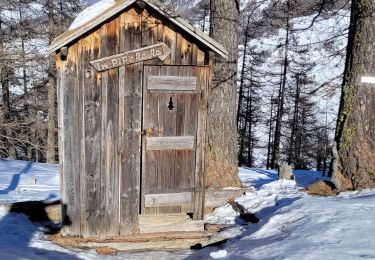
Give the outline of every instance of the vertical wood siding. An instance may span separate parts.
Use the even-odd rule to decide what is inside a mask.
[[[120,68],[121,70],[123,85],[121,87],[124,91],[124,123],[123,127],[124,133],[124,147],[122,156],[120,176],[121,184],[121,235],[126,235],[139,232],[138,223],[140,192],[140,165],[141,155],[140,151],[141,137],[138,133],[141,131],[142,95],[142,74],[143,64],[139,63]],[[141,48],[141,18],[135,9],[121,15],[121,40],[122,42],[121,51],[128,51]]]
[[[205,51],[158,14],[147,8],[143,10],[134,7],[107,22],[86,35],[69,47],[68,60],[63,61],[56,55],[58,69],[59,135],[63,212],[64,220],[63,235],[68,236],[101,237],[115,237],[139,233],[139,211],[144,209],[141,198],[141,184],[145,185],[145,179],[141,179],[141,151],[143,71],[144,65],[205,65]],[[155,164],[151,158],[148,170],[156,173],[160,171],[169,173],[163,177],[174,181],[170,183],[151,174],[147,180],[147,185],[164,189],[176,186],[190,188],[195,185],[203,186],[202,177],[203,169],[178,158],[187,157],[194,163],[203,154],[201,149],[196,153],[192,151],[157,151],[153,156],[164,158]],[[201,114],[190,114],[191,107],[197,105],[198,99],[188,98],[189,94],[173,95],[145,98],[144,109],[148,109],[149,121],[156,125],[160,122],[151,122],[160,111],[156,110],[158,102],[168,103],[170,97],[176,99],[176,108],[172,111],[164,111],[166,116],[159,117],[165,135],[195,135],[194,130],[206,124]],[[88,63],[93,60],[155,44],[161,41],[165,42],[172,51],[171,55],[163,62],[158,59],[97,73]],[[169,74],[196,75],[192,68],[174,67],[162,67],[160,73]],[[195,193],[195,201],[202,199],[202,192]],[[178,206],[164,210],[174,212],[182,208]],[[197,138],[197,143],[205,142],[204,138]],[[172,158],[177,164],[171,164]],[[154,70],[153,75],[159,74]]]

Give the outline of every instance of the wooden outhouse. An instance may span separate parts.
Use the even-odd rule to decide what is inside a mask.
[[[119,237],[141,233],[157,231],[140,223],[152,215],[163,219],[162,214],[191,213],[192,222],[203,219],[206,134],[207,99],[211,82],[211,61],[215,54],[225,58],[228,54],[221,45],[171,11],[153,1],[118,0],[115,5],[79,27],[64,33],[51,44],[49,51],[55,53],[57,70],[58,114],[61,175],[61,197],[63,213],[63,235],[87,237]]]

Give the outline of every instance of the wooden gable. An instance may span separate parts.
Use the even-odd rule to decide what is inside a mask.
[[[63,47],[68,46],[79,38],[95,29],[98,26],[127,10],[132,6],[137,5],[142,8],[146,8],[151,9],[167,20],[172,25],[173,25],[176,31],[182,31],[194,39],[193,41],[205,46],[206,49],[214,52],[224,58],[227,58],[228,53],[222,45],[211,38],[203,32],[193,26],[174,12],[154,1],[150,0],[145,1],[133,0],[118,0],[115,5],[80,27],[66,32],[55,39],[49,48],[50,53],[57,51]]]

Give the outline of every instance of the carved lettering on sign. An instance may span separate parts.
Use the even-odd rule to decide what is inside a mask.
[[[100,72],[123,66],[140,62],[153,59],[158,58],[163,61],[170,55],[171,49],[164,43],[160,43],[154,45],[135,50],[115,55],[92,61],[89,63],[99,72]]]

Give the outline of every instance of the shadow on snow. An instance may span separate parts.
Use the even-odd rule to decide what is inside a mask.
[[[0,236],[0,256],[13,257],[31,259],[60,259],[73,260],[80,259],[79,257],[63,252],[33,247],[31,245],[33,239],[36,233],[40,233],[41,236],[55,234],[60,231],[60,225],[52,222],[48,216],[46,209],[47,207],[60,204],[60,201],[51,202],[43,201],[31,201],[29,202],[21,202],[12,204],[7,215],[0,219],[0,232],[3,236]]]
[[[287,233],[280,235],[263,239],[256,239],[248,240],[244,239],[262,228],[266,224],[271,217],[275,216],[274,213],[284,207],[286,207],[292,204],[301,198],[287,198],[279,200],[276,205],[271,207],[265,208],[255,214],[260,221],[256,224],[248,224],[245,229],[242,233],[232,238],[221,244],[209,246],[195,252],[189,256],[184,259],[188,260],[205,259],[210,259],[210,253],[216,251],[221,250],[225,248],[229,248],[232,244],[236,243],[236,248],[244,248],[248,251],[251,251],[252,248],[256,248],[261,245],[263,246],[269,243],[280,240],[284,239],[288,235]],[[250,259],[247,257],[243,257],[236,255],[230,255],[225,259],[234,259],[239,260]],[[238,223],[243,223],[243,220],[236,219],[235,222]]]
[[[13,175],[12,178],[12,179],[9,185],[6,189],[2,190],[0,190],[0,195],[5,195],[12,191],[16,190],[17,187],[20,181],[21,175],[24,174],[28,173],[32,168],[33,164],[32,162],[28,162],[24,168],[18,173]]]

